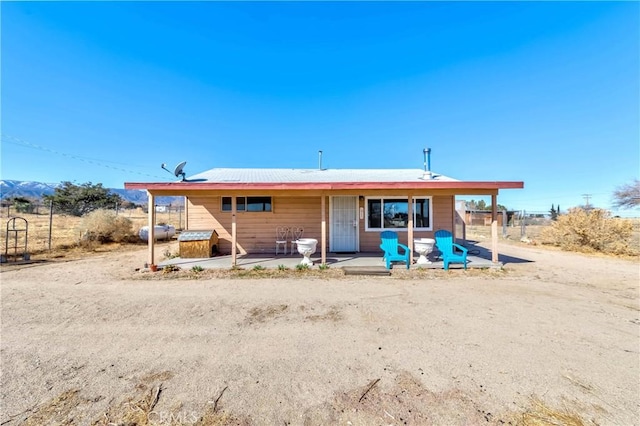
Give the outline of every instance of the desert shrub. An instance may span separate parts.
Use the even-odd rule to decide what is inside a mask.
[[[181,270],[181,269],[179,266],[175,265],[165,265],[162,270],[163,274],[169,274],[167,273],[177,272]]]
[[[16,197],[11,200],[15,208],[17,213],[34,213],[35,209],[35,203],[27,198],[23,197]]]
[[[179,252],[171,252],[171,250],[167,249],[165,249],[163,253],[164,258],[167,259],[173,259],[179,257]]]
[[[114,212],[106,210],[96,210],[89,213],[82,218],[80,225],[82,232],[82,237],[83,241],[98,242],[102,243],[113,242],[123,242],[128,241],[132,236],[132,224],[129,219],[121,216],[117,216]]]
[[[598,252],[617,255],[638,255],[638,249],[632,240],[633,230],[632,221],[618,218],[611,218],[609,212],[601,209],[586,210],[578,208],[573,208],[566,214],[558,216],[557,221],[541,232],[541,243],[553,245],[568,251],[587,252]]]

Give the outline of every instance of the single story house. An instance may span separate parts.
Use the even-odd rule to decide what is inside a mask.
[[[480,195],[491,196],[492,206],[498,206],[497,197],[500,189],[519,189],[524,187],[523,182],[509,181],[461,181],[420,169],[321,169],[231,168],[216,168],[176,182],[126,182],[125,189],[145,189],[148,193],[149,205],[153,205],[156,196],[185,196],[186,230],[215,230],[218,235],[218,251],[231,254],[231,266],[236,264],[238,255],[258,253],[275,253],[276,228],[280,226],[300,227],[304,228],[304,238],[316,238],[322,263],[326,263],[327,253],[354,252],[380,252],[380,232],[390,229],[398,233],[400,242],[413,249],[413,238],[432,237],[436,230],[445,229],[455,232],[455,195]],[[497,263],[497,211],[492,212],[492,260]],[[154,249],[154,238],[149,238],[149,264],[155,264]],[[154,229],[155,211],[149,210],[149,229]]]

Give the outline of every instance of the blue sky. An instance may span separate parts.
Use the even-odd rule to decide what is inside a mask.
[[[640,3],[636,2],[175,2],[1,2],[1,85],[2,179],[91,182],[122,189],[124,181],[172,181],[174,177],[159,167],[185,161],[187,176],[216,167],[261,167],[316,168],[321,149],[325,168],[422,168],[424,147],[432,148],[432,170],[462,180],[525,181],[525,190],[502,190],[498,202],[510,208],[545,211],[558,204],[564,209],[585,203],[587,193],[591,204],[609,209],[613,189],[640,176]]]

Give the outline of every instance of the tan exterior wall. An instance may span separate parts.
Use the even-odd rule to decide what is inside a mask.
[[[435,231],[441,229],[446,229],[452,231],[453,217],[452,207],[453,203],[453,196],[435,196],[432,198],[433,208],[432,212],[433,216],[433,231],[414,231],[414,238],[432,237]],[[380,231],[365,231],[365,220],[360,220],[360,225],[359,229],[360,235],[360,252],[376,252],[380,251],[379,247],[380,243]],[[399,242],[408,246],[413,250],[412,244],[408,244],[407,237],[407,231],[397,231]],[[364,208],[365,200],[359,200],[359,206]]]
[[[238,254],[257,253],[275,253],[276,226],[298,227],[303,227],[305,236],[316,238],[320,241],[321,229],[321,201],[319,197],[272,197],[272,212],[238,212],[236,221],[238,249]],[[219,252],[224,253],[231,253],[231,230],[232,216],[231,212],[221,212],[221,196],[211,197],[188,197],[189,225],[191,230],[201,230],[215,229],[219,237]],[[291,250],[288,244],[287,251]]]
[[[275,230],[277,226],[301,227],[305,229],[304,236],[321,240],[321,200],[318,195],[308,197],[272,196],[272,212],[237,212],[237,230],[238,254],[254,253],[275,253]],[[189,196],[187,200],[188,222],[190,230],[216,230],[219,236],[218,249],[221,253],[231,253],[231,233],[232,213],[220,211],[221,195],[212,196]],[[453,230],[453,215],[454,195],[439,195],[432,198],[433,208],[433,231],[414,231],[414,238],[425,237],[433,237],[433,233],[439,229]],[[379,231],[365,231],[366,219],[359,219],[360,252],[379,252],[380,239]],[[325,215],[327,223],[327,251],[329,246],[331,228],[329,221],[330,198],[327,194]],[[364,196],[377,195],[389,195],[388,192],[378,193],[371,191],[358,198],[358,207],[365,207]],[[400,243],[407,244],[407,231],[398,231]],[[427,194],[414,194],[415,197]]]

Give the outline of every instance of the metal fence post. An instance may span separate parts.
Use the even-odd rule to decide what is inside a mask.
[[[49,226],[48,245],[48,250],[51,251],[52,237],[52,230],[53,210],[53,204],[52,200],[50,200],[49,213]]]

